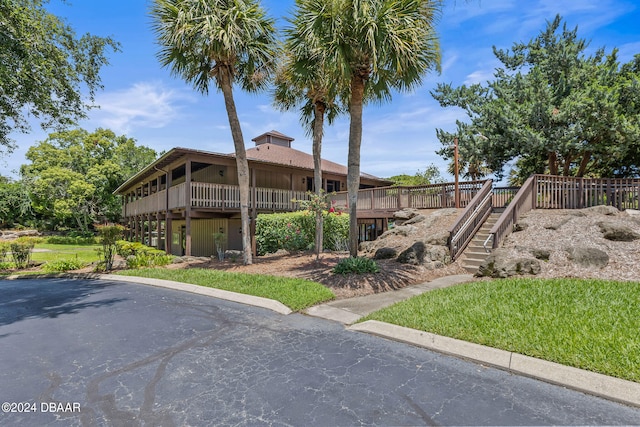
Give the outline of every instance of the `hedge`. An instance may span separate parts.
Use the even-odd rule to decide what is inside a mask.
[[[263,255],[275,252],[280,249],[292,251],[308,250],[313,249],[315,242],[315,215],[307,210],[298,212],[266,214],[258,214],[256,221],[256,238],[258,255]],[[323,242],[324,249],[335,251],[340,250],[348,250],[349,214],[324,213]]]

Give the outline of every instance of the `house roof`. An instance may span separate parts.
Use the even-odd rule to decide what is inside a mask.
[[[266,143],[246,150],[247,158],[250,164],[265,164],[276,165],[307,170],[314,170],[312,155],[291,148],[269,143]],[[128,189],[137,185],[159,171],[165,172],[165,168],[185,155],[198,155],[217,158],[235,159],[235,154],[224,154],[178,147],[170,150],[129,179],[115,190],[114,194],[122,193]],[[346,176],[348,167],[323,159],[321,164],[323,172]],[[387,181],[378,177],[361,172],[361,177],[386,183]]]
[[[278,138],[290,141],[294,141],[294,138],[290,137],[279,132],[274,130],[270,131],[262,134],[252,139],[254,142],[262,139],[263,137],[268,136],[274,136]]]
[[[313,156],[307,153],[291,148],[269,143],[266,143],[246,150],[248,160],[253,160],[262,162],[313,170],[314,166]],[[334,162],[322,159],[321,164],[321,168],[323,172],[347,176],[347,167]],[[360,176],[368,179],[381,180],[380,178],[362,172]]]

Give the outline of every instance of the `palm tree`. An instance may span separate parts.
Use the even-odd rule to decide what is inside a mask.
[[[274,98],[276,105],[284,110],[288,110],[299,107],[301,114],[300,119],[308,135],[312,136],[313,143],[312,148],[314,163],[314,189],[317,201],[322,202],[324,198],[322,184],[321,151],[323,136],[325,116],[330,125],[341,110],[340,106],[335,102],[337,97],[336,91],[337,87],[331,73],[327,68],[327,62],[317,55],[311,55],[308,49],[309,44],[305,39],[304,27],[300,25],[299,17],[304,13],[305,0],[299,2],[293,18],[290,22],[293,26],[285,30],[286,36],[284,51],[287,52],[281,67],[277,74]],[[323,216],[320,209],[316,209],[315,251],[317,259],[323,249]]]
[[[269,18],[258,2],[253,0],[155,0],[151,10],[154,31],[161,48],[157,56],[163,67],[170,67],[172,74],[178,76],[191,83],[197,91],[208,95],[210,83],[215,82],[216,88],[222,92],[234,144],[240,196],[244,264],[252,264],[249,222],[249,170],[242,132],[236,109],[233,93],[234,83],[240,84],[244,90],[253,91],[265,88],[274,69],[274,61],[277,51],[276,33],[273,19]]]
[[[360,150],[362,138],[362,122],[363,104],[369,99],[381,101],[390,100],[392,90],[410,90],[420,84],[424,74],[434,68],[439,69],[440,59],[439,44],[434,25],[441,1],[436,0],[297,0],[298,7],[303,2],[307,12],[299,20],[307,35],[308,49],[331,64],[330,69],[336,70],[334,78],[346,88],[344,98],[349,109],[350,121],[347,184],[350,221],[350,253],[352,257],[357,256],[358,244],[358,231],[356,211],[360,177]]]

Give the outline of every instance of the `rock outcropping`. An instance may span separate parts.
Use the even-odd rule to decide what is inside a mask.
[[[360,248],[364,255],[377,259],[394,259],[398,262],[433,269],[441,268],[452,262],[447,245],[449,234],[448,229],[458,216],[459,211],[455,209],[423,210],[404,209],[394,214],[394,227],[385,232],[375,241],[361,243]]]
[[[640,212],[635,210],[618,211],[614,206],[597,206],[579,210],[533,210],[520,219],[514,227],[513,233],[506,238],[501,248],[495,251],[480,268],[479,275],[495,277],[505,277],[522,274],[535,274],[544,277],[573,277],[627,280],[640,280],[638,273],[640,266]]]

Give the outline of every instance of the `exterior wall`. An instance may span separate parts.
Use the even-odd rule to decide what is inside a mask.
[[[236,169],[234,168],[222,165],[210,165],[210,166],[192,173],[192,180],[196,182],[213,183],[218,184],[237,185],[237,176]],[[223,175],[220,175],[221,171]]]
[[[263,170],[258,169],[254,170],[256,182],[256,187],[282,189],[291,190],[291,175],[286,173]]]
[[[237,227],[230,227],[230,222],[235,221],[224,218],[217,218],[215,219],[191,219],[192,251],[191,256],[207,257],[212,255],[216,255],[216,250],[214,242],[214,234],[222,231],[227,237],[227,244],[225,249],[236,249],[230,243],[234,242],[233,232],[237,233],[237,228],[239,227],[240,219]],[[173,220],[172,225],[171,248],[171,254],[179,256],[183,254],[182,240],[184,236],[181,236],[183,227],[187,222],[183,220]],[[240,250],[241,248],[241,239],[240,241]]]

